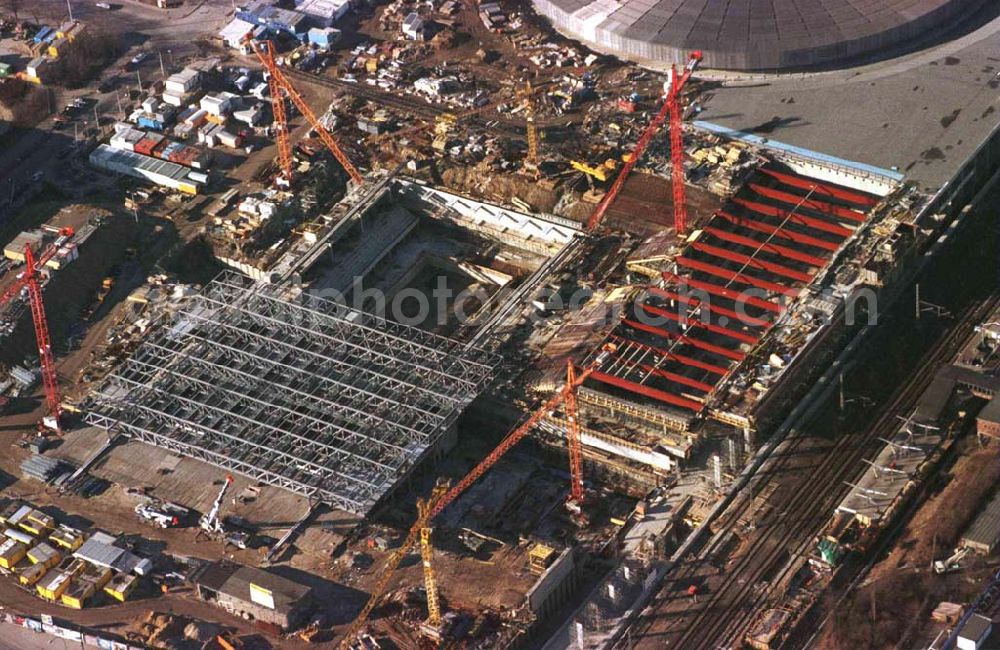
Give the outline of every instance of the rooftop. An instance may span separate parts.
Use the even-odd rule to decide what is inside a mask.
[[[84,408],[91,423],[328,503],[342,510],[363,515],[417,464],[453,425],[462,411],[491,379],[497,359],[484,352],[432,334],[357,312],[301,290],[283,286],[259,285],[236,273],[226,272],[185,303],[173,321],[150,336],[134,355],[93,392]]]
[[[225,561],[220,561],[199,567],[191,577],[191,582],[203,587],[246,602],[254,602],[264,605],[261,601],[261,596],[267,597],[267,591],[273,601],[273,609],[285,615],[311,593],[311,588],[264,570]],[[265,593],[261,594],[261,588]]]

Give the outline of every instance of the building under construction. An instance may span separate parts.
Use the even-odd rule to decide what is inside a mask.
[[[364,515],[427,457],[442,452],[453,439],[455,420],[492,377],[496,360],[488,354],[417,329],[405,327],[346,309],[287,286],[259,285],[236,273],[226,272],[184,305],[171,324],[160,328],[89,397],[85,412],[90,423],[251,477],[321,501],[341,510]]]

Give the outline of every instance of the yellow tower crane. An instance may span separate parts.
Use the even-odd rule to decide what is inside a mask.
[[[520,92],[524,104],[528,150],[524,165],[527,170],[533,172],[538,172],[538,141],[539,139],[535,119],[534,88],[529,80]]]
[[[428,613],[428,617],[421,626],[421,633],[435,641],[440,641],[442,637],[442,620],[437,586],[432,564],[433,556],[433,547],[431,542],[432,528],[428,525],[423,525],[420,530],[421,553]],[[418,519],[429,525],[434,505],[449,491],[451,481],[439,480],[433,490],[429,500],[417,499]]]

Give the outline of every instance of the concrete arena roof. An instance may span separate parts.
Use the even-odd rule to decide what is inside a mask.
[[[742,70],[772,70],[836,64],[876,52],[896,49],[955,19],[972,14],[984,4],[982,0],[533,0],[536,10],[551,20],[558,31],[593,45],[595,49],[642,62],[683,62],[692,50],[702,50],[706,68]]]

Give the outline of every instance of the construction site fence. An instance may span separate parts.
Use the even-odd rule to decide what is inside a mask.
[[[0,613],[0,625],[13,625],[25,628],[38,634],[43,634],[88,646],[109,650],[143,650],[144,646],[129,644],[116,639],[104,637],[76,627],[65,627],[54,623],[50,617],[42,616],[36,617],[18,614],[9,611]],[[0,633],[0,639],[4,635]]]

